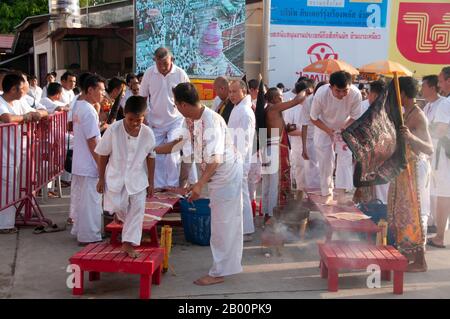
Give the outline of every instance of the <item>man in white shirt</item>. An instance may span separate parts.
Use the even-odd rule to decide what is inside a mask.
[[[138,94],[134,94],[133,91],[133,85],[138,84],[139,84],[139,81],[136,75],[131,73],[126,75],[126,83],[127,87],[125,93],[120,102],[120,107],[123,108],[124,108],[125,105],[127,100],[130,96],[136,95],[140,95]]]
[[[64,103],[60,102],[60,100],[62,93],[62,89],[63,91],[62,85],[56,82],[49,84],[47,90],[47,95],[48,97],[43,98],[40,103],[46,108],[49,114],[52,114],[59,111],[68,111],[69,109],[68,105],[64,105]]]
[[[252,79],[248,81],[248,90],[249,94],[251,97],[252,107],[254,111],[256,107],[256,105],[259,89],[259,81],[255,79]]]
[[[40,102],[42,95],[42,90],[37,84],[37,77],[33,75],[32,75],[28,77],[28,80],[30,87],[28,94],[29,95],[33,98],[35,102]]]
[[[256,127],[255,115],[252,109],[251,95],[247,95],[247,86],[242,80],[231,82],[229,97],[234,106],[230,116],[228,124],[235,148],[240,153],[243,164],[243,178],[242,185],[243,207],[243,227],[244,241],[252,241],[251,234],[255,232],[251,202],[248,185],[248,176],[252,159],[253,143]]]
[[[49,84],[55,82],[56,80],[56,73],[54,72],[50,73],[49,72],[46,76],[46,85],[43,87],[42,92],[41,98],[47,97],[47,88]]]
[[[11,73],[5,75],[2,82],[4,92],[0,97],[0,123],[13,123],[36,122],[47,115],[47,112],[43,110],[36,110],[27,105],[20,102],[20,101],[26,93],[26,89],[25,80],[21,74]],[[19,177],[20,166],[25,169],[26,162],[21,163],[23,156],[23,150],[20,144],[20,131],[15,131],[11,129],[8,137],[7,130],[3,129],[2,132],[3,139],[2,164],[2,202],[0,205],[2,208],[18,198],[19,192],[18,186],[20,183]],[[0,212],[0,234],[9,234],[17,232],[15,226],[15,219],[16,207],[13,205]],[[8,194],[8,202],[5,201]],[[16,137],[16,143],[13,142]],[[16,198],[13,197],[15,193]]]
[[[336,136],[344,129],[353,123],[361,114],[361,105],[362,99],[361,94],[357,87],[353,86],[351,76],[348,72],[342,71],[334,72],[330,77],[330,84],[324,85],[317,91],[312,103],[311,114],[311,121],[317,128],[314,133],[314,141],[318,158],[320,173],[321,195],[328,197],[327,201],[333,200],[333,191],[334,187],[333,176],[335,158],[336,154],[333,145],[336,140]]]
[[[154,133],[157,145],[163,144],[174,141],[179,137],[179,133],[183,126],[184,118],[176,108],[174,102],[172,89],[180,83],[189,82],[189,79],[185,71],[178,67],[173,62],[173,58],[171,52],[165,48],[158,48],[154,54],[155,65],[149,68],[145,73],[141,84],[140,95],[150,100],[150,106],[148,116],[148,122]],[[179,154],[175,153],[167,155],[156,155],[155,183],[155,188],[172,187],[179,187],[180,167],[179,163],[180,158]]]
[[[227,78],[223,76],[218,76],[214,81],[214,90],[216,94],[216,96],[213,101],[212,110],[216,112],[219,112],[220,107],[227,103],[229,95],[229,83]]]
[[[72,72],[68,71],[61,76],[61,85],[63,86],[63,90],[60,101],[66,105],[70,105],[70,104],[73,100],[75,96],[75,94],[73,90],[76,86],[76,76]]]
[[[426,244],[439,248],[445,248],[444,241],[444,237],[450,213],[450,160],[445,153],[449,153],[441,142],[450,138],[450,67],[444,67],[439,75],[438,84],[443,95],[448,98],[442,101],[436,109],[431,128],[431,134],[433,142],[441,140],[437,145],[435,149],[435,154],[432,155],[432,168],[433,172],[431,186],[431,194],[437,198],[436,203],[436,236],[428,240]],[[429,108],[423,111],[428,111],[432,113]]]
[[[98,182],[97,155],[94,151],[100,139],[99,120],[98,113],[92,104],[100,103],[105,93],[105,85],[104,80],[94,74],[85,80],[84,87],[84,100],[77,102],[76,107],[73,111],[73,121],[74,139],[72,168],[71,206],[70,204],[71,216],[75,216],[71,234],[76,236],[80,245],[101,241],[102,199],[96,188]]]
[[[193,145],[187,142],[183,150],[183,155],[190,159],[191,153],[184,151],[185,149],[194,151],[194,157],[201,167],[201,175],[197,183],[193,185],[190,200],[196,200],[200,197],[203,187],[207,185],[209,194],[211,213],[211,233],[210,246],[212,251],[213,263],[208,275],[198,279],[194,283],[201,286],[223,283],[224,277],[242,272],[243,233],[242,175],[242,164],[235,150],[225,122],[219,114],[200,104],[200,99],[194,85],[190,83],[181,83],[174,90],[176,106],[183,116],[193,121]]]

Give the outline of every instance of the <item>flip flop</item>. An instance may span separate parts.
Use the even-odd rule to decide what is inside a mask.
[[[59,227],[57,224],[53,224],[53,225],[45,227],[46,226],[39,226],[34,229],[33,233],[36,234],[49,233],[63,231],[66,229],[66,226]]]
[[[440,245],[433,242],[432,239],[428,239],[427,241],[427,245],[437,248],[446,248],[446,246],[444,245]]]

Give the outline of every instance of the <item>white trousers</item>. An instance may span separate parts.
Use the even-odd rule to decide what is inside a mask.
[[[352,153],[344,141],[337,141],[336,144],[336,154],[337,158],[336,163],[336,183],[335,187],[338,189],[343,189],[347,191],[351,191],[354,187],[353,186],[353,175],[354,169],[352,161],[353,160]]]
[[[431,169],[430,162],[425,158],[421,158],[417,164],[417,180],[420,202],[421,214],[421,218],[425,239],[427,234],[428,220],[430,213],[431,208],[430,199],[431,175]]]
[[[304,190],[306,186],[306,180],[305,161],[302,156],[302,145],[301,141],[295,140],[291,145],[292,148],[289,155],[291,168],[291,180],[292,178],[291,185],[294,179],[295,180],[296,190]]]
[[[305,188],[320,188],[320,176],[319,165],[317,160],[316,151],[314,146],[314,142],[312,138],[307,139],[306,148],[307,146],[307,152],[309,159],[304,161],[305,179]]]
[[[155,188],[170,187],[179,187],[180,167],[180,156],[179,152],[163,155],[156,155],[154,183]],[[173,141],[179,137],[183,124],[183,120],[179,120],[166,127],[162,128],[152,128],[155,136],[156,145],[164,144]]]
[[[74,223],[71,232],[72,235],[77,236],[78,241],[82,243],[87,243],[101,241],[102,209],[102,196],[97,192],[96,187],[99,178],[74,175],[72,175],[71,194],[71,201],[70,206],[71,212],[71,216],[74,216]]]
[[[277,141],[278,139],[274,139],[274,144],[268,146],[262,150],[262,194],[262,206],[264,210],[264,213],[270,216],[273,216],[273,209],[278,205],[279,167],[279,145]]]
[[[251,234],[255,232],[252,207],[251,206],[251,202],[248,184],[248,177],[250,166],[248,163],[244,163],[244,168],[242,182],[242,187],[243,209],[243,234]]]
[[[107,190],[104,195],[104,210],[111,212],[115,212],[120,220],[123,222],[122,242],[126,242],[131,243],[135,246],[139,246],[142,238],[142,231],[144,219],[146,198],[147,192],[145,190],[133,195],[129,195],[125,187],[120,193],[112,192]]]
[[[333,174],[335,166],[335,153],[332,145],[330,141],[330,143],[319,144],[315,143],[316,145],[316,152],[319,166],[320,174],[320,183],[321,195],[324,196],[332,195],[334,187]]]
[[[231,170],[229,182],[216,185],[213,183],[208,184],[211,213],[211,236],[210,245],[213,257],[213,264],[209,272],[209,276],[216,277],[226,276],[242,272],[242,265],[241,267],[243,248],[243,216],[242,187],[242,166],[239,162],[229,166]]]
[[[2,166],[2,187],[1,208],[8,202],[6,201],[11,202],[14,198],[14,184],[13,180],[16,179],[16,198],[20,197],[19,196],[19,182],[18,178],[19,168],[18,166],[15,168],[11,166]],[[0,229],[12,229],[15,225],[16,207],[13,205],[1,211],[0,212]],[[10,175],[7,181],[7,173]],[[6,197],[8,194],[8,200]],[[6,189],[8,186],[8,190]]]

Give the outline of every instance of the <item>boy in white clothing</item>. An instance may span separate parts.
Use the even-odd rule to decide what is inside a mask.
[[[152,130],[147,126],[143,124],[147,107],[145,98],[138,96],[132,96],[126,101],[124,112],[125,118],[110,125],[95,150],[99,157],[99,181],[97,185],[97,191],[104,195],[104,210],[116,213],[116,217],[124,223],[122,235],[122,250],[132,258],[137,258],[138,254],[132,246],[140,246],[144,217],[146,197],[153,195],[153,185],[155,165],[155,138]]]

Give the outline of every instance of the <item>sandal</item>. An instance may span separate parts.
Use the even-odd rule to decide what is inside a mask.
[[[50,226],[42,226],[42,225],[35,228],[33,232],[35,234],[49,233],[63,231],[66,229],[66,226],[59,227],[57,224],[54,224]]]
[[[428,239],[427,241],[427,245],[437,248],[446,248],[446,246],[445,245],[441,245],[434,243],[432,239]]]
[[[2,229],[0,230],[0,234],[8,235],[9,234],[16,234],[18,232],[18,228],[14,227],[15,228],[7,229]]]

